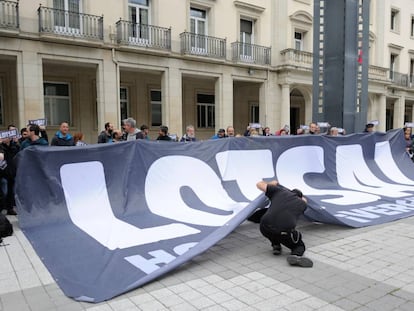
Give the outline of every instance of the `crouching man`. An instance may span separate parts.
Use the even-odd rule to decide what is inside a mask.
[[[300,190],[296,189],[290,190],[282,186],[276,181],[269,182],[261,181],[257,183],[257,188],[265,193],[270,201],[270,205],[265,214],[261,217],[260,224],[260,230],[263,235],[270,240],[273,248],[273,254],[280,255],[282,251],[281,245],[285,246],[291,250],[291,254],[287,256],[287,260],[290,265],[305,267],[313,267],[313,262],[308,258],[303,256],[305,249],[305,245],[302,239],[301,233],[295,229],[299,216],[303,214],[307,206],[306,200]]]

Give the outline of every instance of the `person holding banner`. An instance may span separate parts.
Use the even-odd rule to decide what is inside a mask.
[[[14,188],[16,172],[16,167],[14,158],[20,150],[17,136],[18,132],[17,128],[12,124],[8,126],[8,131],[2,133],[8,134],[7,138],[2,139],[1,147],[4,153],[4,159],[6,166],[1,171],[1,178],[7,182],[7,186],[2,189],[4,199],[2,200],[3,204],[7,210],[7,215],[15,215],[17,214],[14,208],[15,204],[14,193]]]
[[[275,180],[270,182],[260,181],[257,184],[257,188],[265,193],[270,201],[270,205],[260,220],[260,230],[263,235],[270,240],[273,248],[273,255],[280,255],[282,252],[282,244],[291,250],[291,254],[287,256],[287,260],[290,265],[304,267],[313,267],[313,262],[308,258],[303,256],[305,249],[305,245],[302,239],[302,234],[295,229],[298,219],[304,212],[307,206],[306,200],[300,190],[296,189],[290,190],[284,187]]]

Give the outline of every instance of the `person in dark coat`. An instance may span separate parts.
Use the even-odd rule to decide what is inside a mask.
[[[60,129],[56,133],[51,142],[51,146],[73,146],[75,145],[73,136],[69,133],[69,126],[67,122],[62,122],[60,125]]]
[[[273,254],[280,255],[282,251],[281,245],[283,245],[291,250],[291,254],[287,256],[287,260],[290,265],[305,267],[313,267],[313,262],[308,258],[303,256],[305,249],[305,245],[302,239],[302,234],[296,230],[297,219],[303,214],[307,206],[306,200],[300,190],[296,189],[290,190],[282,186],[276,181],[269,182],[261,181],[257,183],[257,188],[265,193],[270,201],[270,205],[260,220],[260,230],[263,235],[270,240],[273,248]]]

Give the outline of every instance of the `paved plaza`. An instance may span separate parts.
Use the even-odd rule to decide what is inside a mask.
[[[304,222],[300,222],[299,229],[304,233],[304,240],[308,248],[306,253],[314,262],[314,268],[301,268],[289,266],[286,261],[287,249],[282,256],[273,256],[269,243],[260,234],[258,224],[245,222],[219,243],[183,266],[147,285],[106,302],[95,304],[79,302],[65,296],[39,258],[18,226],[17,217],[8,216],[14,226],[15,232],[13,236],[4,239],[4,244],[0,248],[0,311],[87,310],[93,311],[128,310],[301,310],[414,310],[414,217],[380,225],[359,229]]]

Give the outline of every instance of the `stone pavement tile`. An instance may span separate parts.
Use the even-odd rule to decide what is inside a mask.
[[[402,289],[397,289],[391,293],[394,296],[399,297],[406,300],[412,300],[414,303],[413,294],[412,292],[406,291]]]
[[[55,310],[58,311],[81,311],[85,310],[80,303],[77,303],[75,302],[71,304],[66,304],[61,306],[57,306]],[[96,306],[97,308],[101,308],[103,306]]]
[[[403,304],[398,307],[400,309],[398,310],[405,311],[410,311],[414,310],[414,303],[413,301],[409,301]]]
[[[148,293],[141,293],[139,294],[134,296],[130,296],[129,298],[135,305],[139,305],[144,303],[153,301],[154,299],[154,297]]]
[[[193,280],[186,282],[187,285],[192,288],[197,289],[208,285],[208,284],[205,280],[201,279],[197,279]]]
[[[263,300],[261,296],[260,296],[255,292],[251,292],[247,291],[243,288],[239,287],[240,288],[237,287],[232,289],[229,292],[232,296],[240,301],[245,303],[248,305],[254,305],[259,302]]]
[[[150,292],[154,290],[165,288],[165,286],[161,283],[157,281],[153,281],[155,282],[151,282],[143,286],[143,288],[146,292]]]
[[[192,301],[189,301],[193,306],[200,310],[206,308],[211,307],[216,304],[214,301],[207,297],[203,296],[201,296],[201,297],[193,299]]]
[[[130,299],[126,298],[121,298],[123,299],[115,299],[107,302],[111,310],[116,311],[132,311],[137,309],[137,307]]]
[[[16,291],[14,292],[10,292],[4,295],[0,295],[0,302],[3,307],[4,310],[23,310],[21,311],[30,310],[30,307],[27,302],[22,292],[20,291]]]
[[[376,299],[362,292],[356,292],[358,293],[354,293],[348,296],[349,299],[361,305],[365,305],[372,301]]]
[[[50,298],[50,297],[44,288],[40,286],[41,287],[37,287],[23,290],[22,292],[27,302],[27,303],[33,311],[40,310],[38,311],[52,309],[56,306]]]
[[[232,300],[235,298],[228,293],[224,291],[219,291],[214,293],[213,293],[207,296],[217,304],[221,304],[227,301]]]
[[[219,305],[213,305],[213,306],[203,309],[203,311],[227,311],[227,309]]]
[[[160,311],[169,310],[163,304],[155,300],[147,302],[137,305],[141,310],[145,310]]]
[[[284,295],[279,295],[274,297],[273,297],[259,303],[255,304],[255,307],[259,310],[277,310],[280,308],[288,306],[296,302],[295,300],[291,298]]]
[[[203,277],[203,281],[204,280],[210,284],[214,284],[219,281],[221,281],[224,279],[220,276],[215,274],[210,274],[210,275]]]
[[[251,292],[257,292],[265,288],[265,286],[263,284],[259,283],[256,281],[251,281],[249,282],[241,285],[241,287],[242,287],[248,291]]]
[[[284,296],[291,298],[295,301],[300,301],[310,297],[310,295],[304,291],[298,290],[294,288],[294,289],[285,293]]]
[[[28,269],[20,270],[16,271],[18,281],[21,288],[22,289],[41,286],[42,284],[37,274],[33,269],[34,268],[30,268]]]
[[[106,305],[95,306],[85,309],[88,311],[112,311],[111,307],[109,305],[105,304]]]
[[[264,288],[257,292],[257,295],[262,298],[265,299],[271,298],[277,296],[281,293],[271,288],[267,288],[269,287],[265,288]]]
[[[190,289],[192,288],[185,283],[180,283],[182,284],[173,285],[175,286],[170,286],[168,289],[175,293],[176,294],[177,294],[192,290]]]
[[[242,302],[236,299],[231,299],[233,300],[229,300],[222,303],[221,306],[225,308],[226,310],[233,311],[246,310],[249,306]]]
[[[284,307],[284,309],[288,310],[289,311],[311,311],[315,310],[315,309],[307,305],[305,305],[301,302],[296,302]]]
[[[211,275],[211,271],[203,267],[199,267],[195,270],[194,271],[194,275],[198,278],[202,278],[206,276]]]
[[[334,305],[339,307],[345,310],[353,310],[361,306],[361,305],[357,303],[352,300],[345,298],[343,298],[336,301],[335,301]]]
[[[386,295],[366,304],[368,306],[372,308],[376,308],[378,310],[396,310],[400,307],[399,306],[407,302],[405,299],[391,295]]]
[[[163,298],[159,300],[162,304],[168,308],[179,305],[185,303],[186,303],[186,301],[178,295],[174,295],[176,294],[169,296]]]
[[[179,293],[178,295],[185,300],[190,303],[195,299],[202,297],[203,297],[203,294],[193,289],[191,289],[191,290]]]
[[[178,304],[180,305],[173,306],[167,310],[174,311],[198,311],[198,309],[190,304],[186,302],[187,303]],[[146,311],[145,309],[144,311]]]
[[[159,289],[156,289],[152,291],[149,292],[147,292],[157,300],[159,300],[165,297],[172,296],[170,295],[174,295],[174,292],[167,288],[163,288]]]
[[[221,290],[219,289],[213,285],[212,284],[208,284],[208,285],[201,287],[197,288],[196,290],[202,294],[206,296],[210,296],[209,295],[217,292]]]
[[[320,311],[343,311],[345,310],[341,308],[333,305],[327,305],[322,307],[321,308],[317,310]]]
[[[327,290],[319,292],[319,293],[317,297],[329,303],[333,303],[338,300],[342,298],[340,295],[331,293]]]
[[[300,302],[303,307],[305,305],[310,307],[315,310],[319,310],[321,308],[329,304],[327,302],[317,298],[318,297],[314,297],[310,296],[310,297],[304,299]]]
[[[2,273],[0,275],[0,295],[3,295],[7,293],[12,292],[19,291],[20,289],[20,285],[19,285],[17,277],[14,271],[10,272]]]

